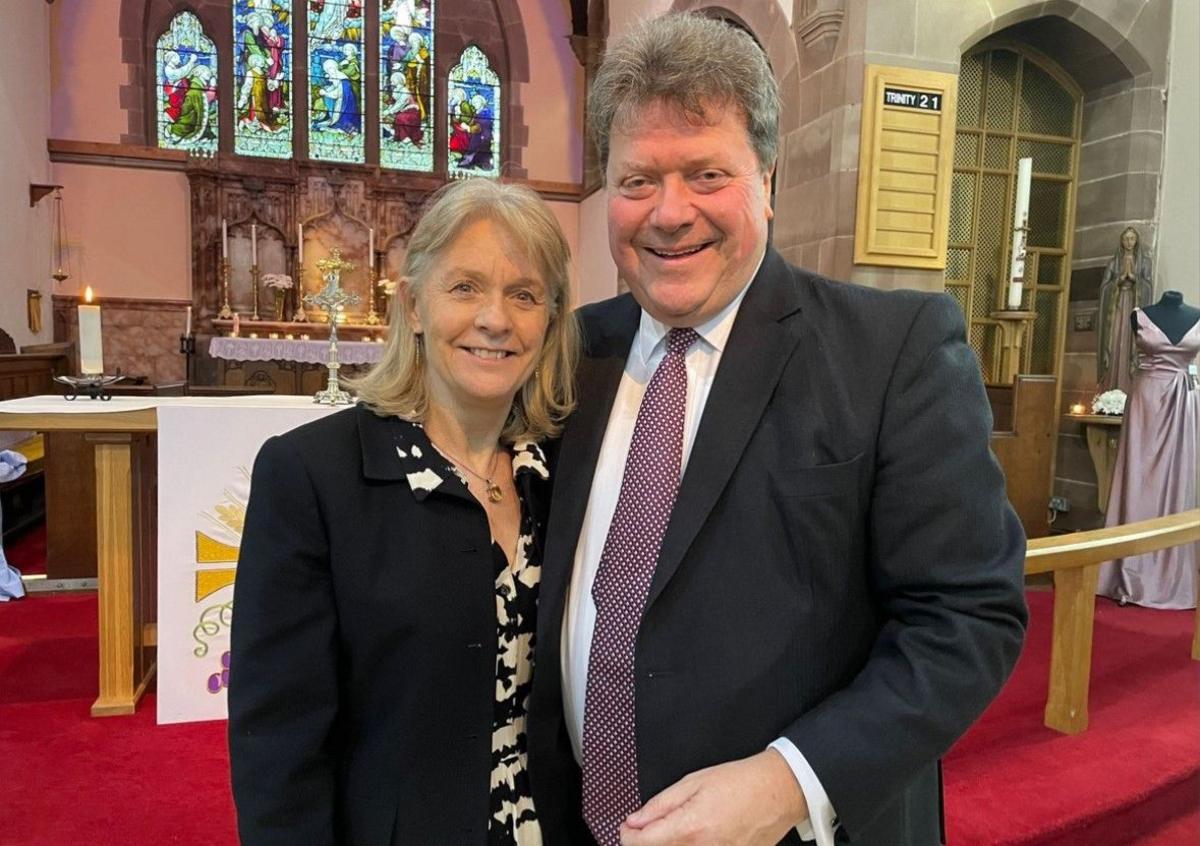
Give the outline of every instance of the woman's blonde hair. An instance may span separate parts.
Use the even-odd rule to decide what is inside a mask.
[[[533,374],[517,393],[500,439],[506,443],[557,436],[564,420],[575,406],[574,372],[579,352],[579,333],[570,302],[569,248],[556,219],[536,192],[520,184],[505,184],[482,177],[449,183],[432,196],[410,238],[403,268],[404,283],[413,299],[417,298],[438,258],[473,221],[488,220],[502,226],[514,244],[541,272],[547,291],[548,323],[544,343]],[[381,361],[364,376],[349,383],[360,399],[382,415],[397,415],[416,422],[426,418],[429,399],[421,340],[413,330],[404,303],[404,284],[392,298],[389,333]]]

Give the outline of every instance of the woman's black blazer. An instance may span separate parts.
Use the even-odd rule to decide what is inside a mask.
[[[421,427],[358,406],[300,427],[266,442],[255,463],[236,580],[229,692],[229,736],[233,791],[243,845],[315,846],[322,844],[484,844],[487,836],[497,641],[493,559],[486,514],[456,478],[432,486],[427,474],[434,453]],[[519,474],[540,535],[549,490],[534,474]],[[538,785],[547,823],[571,813],[555,805],[560,792]],[[570,842],[548,829],[547,842]]]

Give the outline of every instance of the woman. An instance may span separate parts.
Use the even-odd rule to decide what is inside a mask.
[[[448,185],[424,214],[410,240],[383,361],[356,385],[361,404],[267,441],[256,461],[239,562],[232,641],[229,732],[234,794],[243,844],[540,844],[544,837],[525,768],[525,705],[529,689],[548,470],[537,440],[555,435],[574,402],[571,382],[578,338],[568,304],[568,248],[550,211],[530,189],[476,179]],[[548,815],[562,815],[556,785],[541,785]],[[548,843],[568,840],[548,831]]]

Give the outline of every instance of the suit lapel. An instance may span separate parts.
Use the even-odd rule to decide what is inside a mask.
[[[547,643],[547,636],[558,642],[559,608],[569,582],[581,527],[588,502],[596,465],[612,406],[640,318],[640,307],[627,295],[613,302],[613,314],[587,325],[586,354],[579,364],[577,383],[578,407],[569,420],[563,433],[554,474],[553,492],[541,586],[542,609],[538,618],[547,621],[554,630],[539,636],[539,644]]]
[[[653,603],[670,580],[733,473],[800,337],[799,320],[786,320],[800,310],[800,292],[781,256],[769,249],[762,266],[742,302],[715,376],[666,533],[647,599],[647,607]]]

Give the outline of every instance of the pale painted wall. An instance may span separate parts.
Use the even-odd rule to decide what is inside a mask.
[[[1200,208],[1197,198],[1200,194],[1200,105],[1195,88],[1200,76],[1200,4],[1192,0],[1176,0],[1174,6],[1169,64],[1169,97],[1166,109],[1165,150],[1160,211],[1157,286],[1159,290],[1179,290],[1192,305],[1200,305]]]
[[[188,181],[183,173],[71,164],[54,164],[55,180],[64,185],[64,196],[69,198],[72,256],[76,274],[56,289],[57,294],[76,294],[89,284],[100,297],[183,299],[190,297],[191,264]]]
[[[121,60],[122,47],[118,29],[121,0],[58,0],[51,7],[50,82],[53,94],[50,137],[84,141],[120,143],[122,135],[128,131],[127,117],[120,104],[120,87],[128,83],[128,72]]]
[[[0,255],[5,266],[0,274],[0,325],[12,336],[18,346],[51,341],[50,299],[51,287],[51,228],[54,220],[52,196],[44,198],[34,209],[28,206],[28,184],[52,182],[45,141],[50,125],[49,65],[48,56],[50,9],[45,3],[5,0],[0,30],[0,78],[7,82],[0,86],[0,112],[9,117],[0,122],[0,242]],[[36,336],[27,329],[26,289],[42,291],[42,331]],[[71,200],[67,194],[68,224]]]
[[[522,161],[530,179],[579,183],[582,178],[582,134],[578,129],[583,122],[584,73],[570,46],[571,21],[566,5],[558,0],[519,0],[530,59],[530,82],[522,84],[521,101],[524,107],[525,122],[529,129],[529,138]]]

